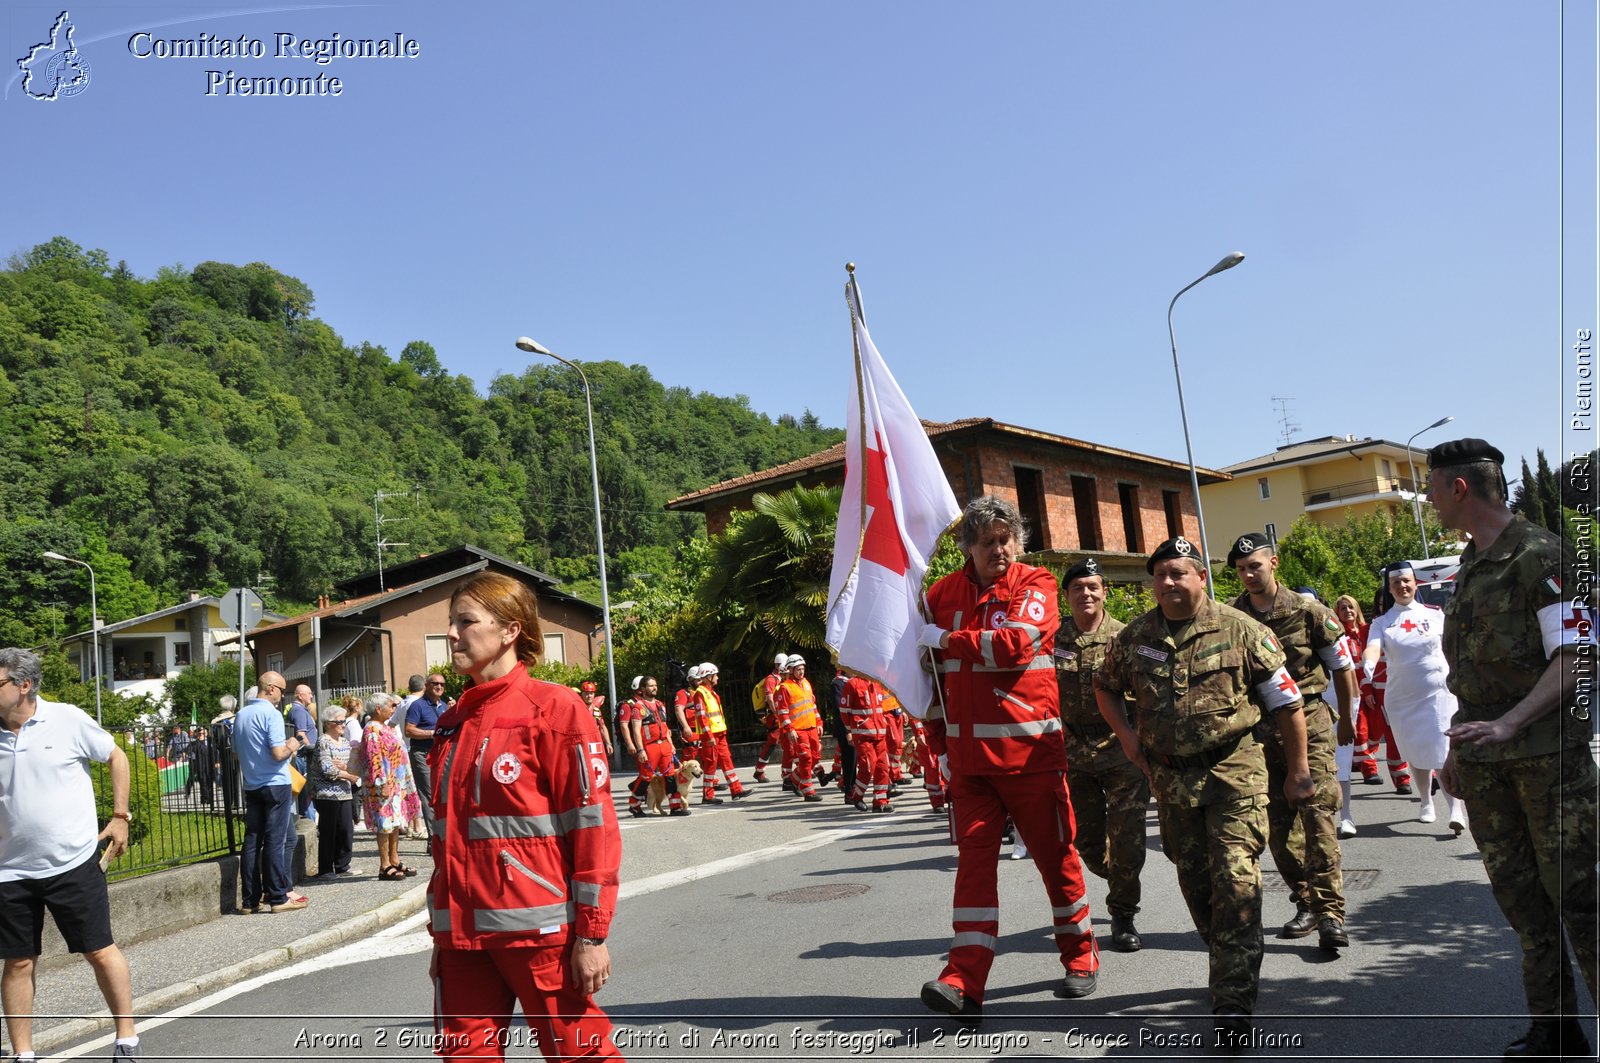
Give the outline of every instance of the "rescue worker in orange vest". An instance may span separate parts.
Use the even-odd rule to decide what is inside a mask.
[[[761,704],[755,706],[758,717],[769,732],[758,754],[755,765],[754,778],[758,783],[767,781],[765,770],[773,749],[778,748],[781,753],[781,767],[780,776],[786,790],[794,788],[790,782],[793,754],[792,748],[778,724],[776,709],[776,692],[784,677],[784,667],[788,654],[780,653],[775,657],[772,671],[765,676],[761,685],[762,697]]]
[[[889,725],[883,709],[883,688],[875,682],[861,677],[849,677],[841,690],[839,710],[856,752],[857,760],[854,785],[846,800],[860,811],[869,811],[866,797],[869,787],[872,792],[871,812],[880,813],[893,812],[889,799],[890,776],[886,738]]]
[[[999,927],[997,859],[1008,813],[1043,878],[1064,976],[1056,995],[1083,998],[1096,989],[1099,961],[1081,863],[1072,843],[1075,826],[1066,779],[1067,764],[1051,650],[1060,621],[1057,582],[1047,569],[1017,562],[1025,529],[1015,504],[990,495],[969,502],[958,526],[958,543],[968,560],[962,569],[936,582],[926,594],[927,623],[918,636],[918,646],[932,648],[944,691],[944,717],[925,720],[936,748],[945,747],[958,853],[953,906],[953,938],[947,963],[936,980],[923,985],[923,1004],[971,1025],[981,1021],[985,982],[994,959]]]
[[[605,751],[609,758],[614,749],[611,729],[607,719],[606,698],[597,693],[597,684],[593,681],[586,681],[581,684],[582,699],[589,708],[595,719],[603,740]]]
[[[673,759],[675,754],[665,705],[656,699],[657,683],[654,677],[636,676],[631,684],[636,696],[623,706],[623,736],[630,744],[639,768],[639,775],[631,787],[627,811],[634,816],[645,816],[643,804],[650,782],[658,776],[668,778],[670,784],[666,787],[670,816],[685,816],[690,814],[671,778],[674,773]]]
[[[809,682],[805,677],[806,661],[799,655],[790,655],[785,664],[786,677],[779,687],[776,704],[781,729],[795,749],[791,777],[798,795],[808,802],[822,802],[818,793],[815,771],[821,756],[819,729],[820,719],[815,695]]]
[[[701,738],[701,731],[697,722],[697,714],[693,701],[693,692],[700,682],[700,665],[689,666],[686,674],[688,685],[676,693],[674,700],[674,711],[683,748],[691,757],[697,753]]]
[[[727,784],[730,798],[736,801],[748,795],[736,773],[727,739],[727,727],[721,703],[716,691],[720,679],[718,667],[714,663],[706,662],[700,665],[701,683],[693,692],[694,703],[702,728],[700,755],[704,788],[702,804],[719,804],[723,801],[715,795],[715,775],[721,769]]]

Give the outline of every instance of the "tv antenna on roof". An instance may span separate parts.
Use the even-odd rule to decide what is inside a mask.
[[[1301,426],[1290,421],[1288,405],[1295,398],[1273,396],[1272,401],[1278,405],[1280,429],[1279,433],[1283,446],[1292,444],[1294,434],[1301,430]]]

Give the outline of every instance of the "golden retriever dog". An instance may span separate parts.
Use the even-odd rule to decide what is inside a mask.
[[[910,777],[920,770],[918,759],[918,750],[921,743],[908,725],[904,740],[900,757],[903,770],[906,776]]]
[[[703,770],[698,760],[688,759],[683,761],[673,777],[680,798],[687,804],[689,795],[696,781],[703,777]],[[667,777],[658,775],[650,781],[648,790],[647,807],[650,812],[659,815],[665,815],[662,805],[666,797]]]

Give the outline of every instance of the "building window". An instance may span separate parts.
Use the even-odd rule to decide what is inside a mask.
[[[269,653],[267,657],[267,670],[281,672],[283,667],[283,653]]]
[[[184,641],[182,642],[177,642],[173,644],[173,653],[174,665],[177,667],[188,667],[190,664],[190,642]]]
[[[1268,478],[1262,477],[1258,479],[1258,486],[1259,498],[1262,500],[1270,500],[1271,494]]]
[[[1133,484],[1119,483],[1118,488],[1126,551],[1134,553],[1144,553],[1138,497],[1138,486]]]
[[[425,658],[427,665],[430,669],[450,664],[451,656],[447,637],[443,635],[426,635],[425,640]]]
[[[1381,475],[1386,480],[1392,478],[1393,474],[1391,461],[1388,459],[1381,459]]]
[[[353,647],[344,657],[347,676],[347,686],[366,686],[368,681],[368,655]]]
[[[1078,548],[1085,550],[1103,550],[1100,533],[1098,505],[1095,481],[1092,477],[1072,476],[1071,480],[1078,531]]]
[[[173,621],[175,630],[180,631],[187,631],[187,623],[186,618],[180,617],[176,617]]]
[[[1023,519],[1025,532],[1023,550],[1027,552],[1048,548],[1047,528],[1043,516],[1043,477],[1041,469],[1019,466],[1013,467],[1018,509]]]
[[[544,657],[544,662],[561,663],[566,663],[564,648],[564,636],[560,633],[547,633],[543,635]]]
[[[1163,490],[1162,495],[1167,527],[1167,534],[1169,538],[1180,536],[1182,532],[1182,521],[1180,492],[1171,490]]]
[[[1276,546],[1278,539],[1275,526],[1275,523],[1269,522],[1265,525],[1265,532],[1268,538],[1269,542]]]

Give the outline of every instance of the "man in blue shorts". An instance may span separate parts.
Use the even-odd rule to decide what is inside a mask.
[[[128,964],[113,940],[105,875],[98,858],[99,841],[107,841],[110,860],[127,850],[129,822],[130,769],[127,757],[109,734],[77,707],[51,702],[37,695],[43,677],[38,657],[23,648],[0,648],[0,956],[4,961],[0,992],[7,1027],[17,1062],[30,1063],[35,1058],[32,1035],[36,963],[41,952],[44,911],[48,909],[71,952],[82,954],[91,965],[117,1030],[112,1059],[139,1059]],[[99,829],[89,762],[108,763],[114,812],[105,829]]]

